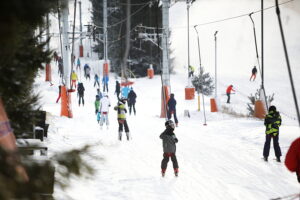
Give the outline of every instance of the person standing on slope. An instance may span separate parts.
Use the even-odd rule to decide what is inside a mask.
[[[233,90],[233,85],[229,85],[231,86],[228,86],[226,90],[226,94],[228,98],[227,99],[227,103],[230,103],[230,98],[231,92],[235,92],[234,88]]]
[[[107,94],[106,93],[102,96],[104,97],[100,100],[100,107],[101,117],[100,124],[101,130],[104,122],[104,121],[106,122],[106,126],[108,130],[109,123],[108,116],[109,111],[109,107],[111,106],[109,98]]]
[[[77,69],[81,70],[81,63],[79,57],[77,60],[76,70],[79,70]]]
[[[132,87],[128,95],[128,99],[129,113],[131,116],[131,111],[133,107],[134,115],[136,115],[136,111],[135,107],[136,99],[137,95],[136,94],[133,90],[133,89]]]
[[[120,91],[121,91],[120,88],[120,84],[117,80],[116,83],[115,94],[116,94],[118,99],[119,99]]]
[[[162,139],[163,145],[163,159],[161,162],[161,171],[163,178],[165,175],[165,174],[170,157],[173,164],[173,167],[175,176],[178,176],[178,168],[179,168],[176,156],[176,144],[178,141],[174,133],[175,126],[173,121],[171,120],[169,120],[165,122],[165,126],[166,128],[162,134],[160,135],[160,139]]]
[[[78,83],[77,94],[79,98],[79,103],[78,101],[80,107],[81,101],[82,99],[82,103],[84,107],[84,93],[85,89],[83,85],[83,83]]]
[[[72,89],[74,85],[76,89],[76,81],[78,81],[78,77],[75,71],[73,70],[71,74],[71,81],[72,79],[71,85],[71,89]]]
[[[106,92],[104,91],[108,92],[108,83],[109,79],[108,75],[104,75],[102,79],[103,87],[103,92]]]
[[[250,78],[250,82],[253,77],[253,81],[255,81],[257,72],[257,69],[255,65],[252,70],[252,74]]]
[[[280,158],[282,154],[281,155],[281,150],[279,144],[279,128],[281,124],[281,117],[278,111],[276,111],[276,107],[274,106],[270,106],[269,111],[265,118],[264,123],[265,127],[266,125],[266,130],[265,132],[266,136],[266,140],[264,146],[263,152],[264,160],[268,162],[268,158],[270,149],[270,144],[272,137],[273,139],[273,145],[277,162],[281,162]]]
[[[119,131],[119,139],[121,142],[122,138],[123,127],[124,125],[126,136],[127,136],[127,140],[131,139],[130,138],[129,128],[126,119],[126,115],[127,111],[125,107],[126,100],[123,98],[121,98],[118,103],[118,105],[114,107],[114,111],[115,109],[118,113],[118,117]]]
[[[96,74],[95,73],[94,80],[94,87],[95,87],[97,83],[98,87],[100,87],[99,78],[100,77]]]
[[[285,162],[286,167],[292,172],[296,172],[297,179],[300,184],[300,138],[298,138],[294,141],[293,141],[286,155]]]
[[[177,103],[174,97],[174,95],[175,94],[171,93],[170,98],[168,101],[167,106],[167,114],[168,120],[170,120],[172,116],[172,114],[173,114],[176,125],[177,127],[178,125],[178,121],[176,113],[176,105]]]

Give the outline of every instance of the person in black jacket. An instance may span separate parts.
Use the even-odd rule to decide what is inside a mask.
[[[81,103],[81,99],[82,101],[83,107],[84,105],[84,93],[85,89],[83,85],[83,83],[78,83],[77,94],[77,95],[79,98],[79,107]]]
[[[250,78],[250,82],[253,77],[253,81],[255,81],[257,72],[257,69],[255,65],[252,70],[252,74]]]
[[[116,83],[115,94],[116,94],[118,99],[119,99],[120,89],[120,84],[117,80]]]
[[[176,125],[177,128],[178,125],[178,121],[176,113],[176,101],[174,97],[174,95],[175,94],[171,93],[170,98],[167,104],[167,114],[168,120],[170,120],[172,116],[172,114],[173,114]]]
[[[136,115],[136,111],[135,107],[136,99],[137,95],[136,94],[133,90],[133,89],[132,87],[128,95],[128,99],[129,113],[131,116],[131,111],[133,107],[134,115]]]
[[[169,120],[165,122],[166,129],[165,130],[160,136],[163,142],[163,150],[164,154],[163,155],[163,159],[161,163],[161,171],[163,178],[165,175],[165,174],[169,160],[170,156],[173,164],[174,172],[175,176],[178,176],[178,168],[179,168],[176,156],[176,144],[178,141],[173,131],[174,131],[175,127],[174,122],[171,120]]]

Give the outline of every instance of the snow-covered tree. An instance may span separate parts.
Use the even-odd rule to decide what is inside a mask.
[[[213,80],[210,75],[209,73],[205,73],[203,67],[200,68],[200,73],[192,78],[192,83],[198,93],[202,93],[207,96],[211,95],[213,92],[215,88],[214,83],[213,85]]]

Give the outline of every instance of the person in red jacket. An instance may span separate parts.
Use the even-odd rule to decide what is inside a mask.
[[[300,182],[300,138],[297,138],[291,145],[286,155],[285,162],[286,167],[292,172],[296,172],[297,177],[299,184]]]
[[[231,92],[235,92],[234,88],[233,90],[233,85],[229,85],[231,86],[228,86],[226,90],[226,94],[228,98],[227,99],[227,103],[230,103],[230,96]]]

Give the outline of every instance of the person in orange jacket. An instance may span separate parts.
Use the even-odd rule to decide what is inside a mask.
[[[235,92],[234,88],[233,90],[233,85],[229,85],[231,86],[228,86],[226,90],[226,94],[228,98],[227,99],[227,103],[230,103],[230,98],[231,92]]]
[[[285,162],[286,167],[292,172],[296,172],[298,182],[300,183],[300,137],[293,141],[286,155]]]

